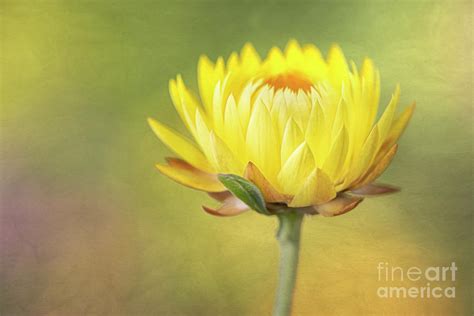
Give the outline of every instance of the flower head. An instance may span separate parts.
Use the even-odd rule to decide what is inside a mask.
[[[292,39],[283,52],[274,46],[263,61],[251,44],[246,44],[238,55],[234,51],[226,61],[221,57],[213,64],[206,55],[199,59],[198,72],[199,98],[187,88],[180,76],[170,82],[169,89],[173,104],[193,139],[193,141],[151,118],[149,122],[157,136],[181,158],[168,158],[168,163],[156,165],[159,171],[181,184],[207,192],[224,203],[220,210],[204,209],[216,215],[233,215],[249,208],[246,204],[229,193],[217,175],[228,174],[241,176],[257,187],[268,210],[283,205],[325,215],[336,215],[350,210],[362,200],[361,195],[395,191],[392,187],[373,184],[390,163],[397,150],[397,142],[413,113],[414,103],[397,116],[396,112],[400,91],[398,85],[388,105],[376,121],[380,92],[379,75],[371,60],[366,58],[359,69],[353,62],[347,62],[339,46],[333,44],[326,60],[314,45],[302,46]]]

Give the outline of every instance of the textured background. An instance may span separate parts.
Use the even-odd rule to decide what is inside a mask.
[[[390,2],[386,1],[256,2],[86,1],[1,1],[1,227],[0,314],[8,315],[268,315],[271,308],[277,270],[277,248],[274,240],[275,220],[250,213],[231,219],[213,218],[200,210],[201,204],[211,202],[204,195],[178,185],[156,172],[153,165],[170,152],[153,136],[145,121],[149,115],[182,129],[167,92],[167,81],[178,73],[194,88],[198,55],[205,52],[213,58],[239,49],[247,41],[252,41],[262,55],[273,45],[284,46],[289,38],[318,45],[325,53],[332,42],[339,42],[348,58],[360,63],[365,55],[371,56],[382,72],[382,104],[386,105],[397,81],[402,87],[401,106],[416,100],[419,107],[401,143],[399,154],[381,180],[402,186],[400,194],[365,201],[354,211],[337,218],[309,218],[304,225],[300,270],[295,301],[295,315],[352,315],[379,314],[471,315],[473,294],[472,205],[472,2],[448,1]],[[377,281],[376,264],[381,261],[405,267],[449,265],[453,260],[459,266],[456,299],[383,299],[376,297],[376,287],[391,285]]]

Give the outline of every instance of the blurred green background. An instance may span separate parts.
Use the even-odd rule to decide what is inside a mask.
[[[0,314],[7,315],[270,315],[276,279],[278,251],[274,236],[277,221],[252,213],[226,219],[211,217],[200,210],[201,205],[213,203],[205,195],[176,184],[155,171],[154,164],[170,153],[150,131],[145,119],[150,115],[183,130],[168,95],[168,80],[180,72],[191,87],[196,88],[197,57],[204,52],[212,58],[239,50],[246,41],[252,42],[263,56],[272,45],[283,47],[290,38],[317,45],[325,53],[333,41],[341,45],[347,57],[359,64],[366,55],[372,57],[382,74],[382,105],[386,105],[397,81],[402,87],[401,106],[417,100],[416,113],[400,144],[399,154],[381,180],[403,187],[400,194],[365,201],[354,211],[338,218],[309,218],[304,225],[300,268],[295,301],[294,315],[472,315],[473,228],[472,197],[472,1],[368,1],[278,2],[92,1],[1,1],[1,229]],[[453,261],[459,266],[455,299],[381,299],[376,296],[377,287],[390,285],[377,280],[377,263],[383,262],[404,267],[449,265]]]

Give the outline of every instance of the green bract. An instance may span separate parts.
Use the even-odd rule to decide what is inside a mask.
[[[230,174],[219,174],[218,178],[222,183],[229,191],[252,209],[256,211],[261,214],[270,215],[270,213],[266,208],[265,201],[262,194],[258,188],[251,182],[242,177],[236,175]]]

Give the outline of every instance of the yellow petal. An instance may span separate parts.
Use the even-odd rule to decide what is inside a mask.
[[[278,175],[278,182],[281,188],[283,193],[288,194],[295,194],[299,189],[302,185],[306,178],[307,178],[314,168],[314,159],[312,154],[306,142],[303,142],[291,155],[288,159],[284,164],[281,170]]]
[[[329,77],[334,87],[340,88],[342,84],[348,77],[349,70],[347,62],[341,49],[337,44],[333,44],[329,51],[327,63],[329,67]]]
[[[379,129],[379,136],[381,141],[383,142],[387,136],[388,134],[393,121],[393,119],[397,106],[399,100],[400,92],[400,88],[397,84],[394,94],[393,94],[390,102],[377,124]]]
[[[248,71],[251,72],[255,71],[259,67],[261,63],[261,59],[259,55],[251,43],[246,43],[243,47],[240,55],[241,57],[242,67]]]
[[[275,122],[278,138],[282,138],[283,136],[284,130],[288,121],[289,117],[291,117],[291,114],[284,96],[283,90],[276,91],[272,101],[272,105],[271,112],[272,121]]]
[[[287,60],[288,66],[294,69],[298,69],[303,68],[304,70],[304,58],[301,47],[300,46],[296,40],[290,40],[287,45],[285,51],[285,55]]]
[[[331,138],[334,138],[339,132],[343,126],[347,126],[347,120],[348,122],[347,115],[347,104],[344,103],[342,99],[341,99],[337,107],[336,113],[334,119],[332,123],[332,129]]]
[[[334,181],[337,181],[340,176],[345,173],[344,167],[347,156],[349,144],[349,136],[345,127],[343,125],[339,132],[335,138],[328,155],[325,160],[322,166],[322,170]]]
[[[227,190],[219,181],[216,175],[204,172],[194,167],[182,160],[176,159],[168,159],[168,165],[162,164],[157,164],[156,166],[159,171],[165,175],[169,177],[175,181],[186,186],[199,190],[207,192],[219,192]]]
[[[346,194],[342,194],[334,199],[328,202],[314,207],[317,212],[323,216],[329,217],[341,215],[348,212],[356,207],[359,203],[363,201],[363,198],[355,196],[351,196]]]
[[[398,149],[398,144],[394,144],[390,149],[370,170],[358,181],[352,186],[356,188],[370,183],[380,176],[386,169],[390,164]]]
[[[252,182],[259,188],[263,195],[266,202],[275,203],[286,203],[292,198],[277,191],[274,187],[265,177],[258,168],[251,162],[249,162],[246,168],[243,176]]]
[[[208,125],[205,120],[205,119],[199,111],[197,111],[195,115],[196,140],[200,146],[203,152],[209,160],[209,154],[211,150],[210,139],[210,132],[208,126]]]
[[[356,174],[359,175],[366,171],[370,166],[375,157],[378,148],[379,142],[379,133],[378,128],[379,127],[375,126],[365,141],[357,160],[355,166],[354,170],[356,170]]]
[[[149,125],[157,136],[164,144],[181,157],[197,168],[207,171],[212,172],[214,168],[212,168],[203,154],[198,148],[187,139],[179,134],[175,131],[169,128],[164,125],[153,119],[149,118],[148,121]]]
[[[220,81],[216,85],[214,91],[212,107],[212,121],[214,130],[221,136],[224,131],[224,89],[225,83]]]
[[[251,110],[251,100],[252,96],[256,89],[258,85],[253,83],[249,83],[243,90],[240,96],[237,107],[239,112],[239,116],[241,124],[244,134],[246,133],[248,124],[249,122]]]
[[[318,48],[313,45],[305,45],[303,48],[303,53],[305,57],[305,72],[309,74],[313,81],[314,82],[323,80],[327,78],[328,67],[321,53]]]
[[[270,182],[276,183],[276,176],[280,167],[280,143],[275,137],[275,128],[271,119],[271,117],[265,105],[258,101],[254,106],[247,131],[246,141],[248,156],[248,160],[254,162]]]
[[[368,108],[368,125],[371,126],[377,113],[380,95],[380,78],[379,74],[374,65],[372,60],[368,58],[365,58],[360,72],[360,79],[363,80],[364,87],[363,88],[366,94],[368,94],[367,100]]]
[[[400,137],[404,131],[413,114],[416,105],[414,102],[413,104],[406,108],[402,113],[395,121],[392,125],[390,129],[390,131],[386,140],[386,146],[389,147],[397,142]]]
[[[225,73],[224,61],[220,57],[215,65],[211,62],[207,56],[203,55],[199,58],[198,67],[198,82],[200,94],[202,100],[208,114],[211,113],[214,89],[218,81],[223,80]]]
[[[293,118],[288,119],[283,135],[281,149],[281,161],[283,165],[299,145],[303,142],[304,138],[302,132],[298,126],[295,122]]]
[[[286,60],[283,54],[280,49],[276,47],[272,47],[269,52],[265,63],[265,70],[270,74],[274,74],[283,72],[287,69],[287,65]]]
[[[232,150],[233,153],[244,160],[245,160],[246,156],[246,152],[244,136],[240,122],[239,113],[237,109],[236,103],[234,98],[232,94],[228,98],[225,111],[224,120],[225,138],[226,142]]]
[[[376,154],[379,147],[378,127],[375,125],[371,132],[365,141],[363,146],[359,153],[355,156],[355,160],[351,167],[350,166],[349,174],[346,178],[343,184],[342,184],[337,187],[338,191],[341,189],[349,187],[355,180],[364,174],[371,165],[374,160]]]
[[[375,74],[375,68],[372,60],[368,58],[364,58],[364,59],[360,72],[360,76],[361,80],[363,78],[369,82],[373,83],[375,78],[374,76]]]
[[[329,128],[327,125],[328,121],[324,112],[322,108],[319,103],[315,103],[312,108],[309,118],[308,124],[305,135],[305,138],[309,146],[314,153],[328,152],[330,144],[329,141]],[[321,164],[322,162],[320,156],[316,154],[316,163]]]
[[[207,56],[203,55],[199,58],[198,67],[198,82],[200,94],[202,101],[205,106],[207,112],[209,113],[209,110],[212,106],[212,97],[215,85],[217,81],[214,75],[214,66]]]
[[[311,173],[300,190],[297,192],[292,200],[289,204],[290,207],[303,207],[313,205],[318,205],[327,202],[331,200],[336,196],[336,192],[333,184],[330,178],[321,170],[317,168]]]
[[[179,115],[181,116],[182,110],[181,99],[180,95],[178,91],[177,84],[176,80],[172,79],[169,82],[169,93],[173,103]]]
[[[288,90],[284,92],[286,95],[290,94],[296,99],[289,101],[292,103],[286,102],[289,106],[290,112],[295,121],[302,130],[306,130],[307,128],[308,115],[310,114],[312,107],[311,102],[309,98],[306,93],[302,90],[298,90],[297,94],[290,93]]]
[[[200,107],[199,102],[195,96],[187,89],[180,75],[178,75],[176,80],[170,80],[169,85],[169,92],[176,110],[187,128],[193,133],[193,121],[189,118],[194,116],[194,114]]]
[[[231,72],[235,72],[238,71],[240,64],[239,58],[237,53],[233,52],[232,52],[227,61],[227,71]]]
[[[211,153],[214,163],[218,166],[217,170],[221,173],[242,174],[244,167],[243,163],[239,161],[224,142],[211,130],[210,135]]]

